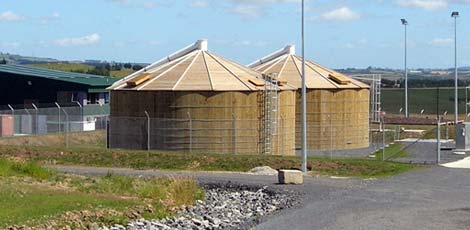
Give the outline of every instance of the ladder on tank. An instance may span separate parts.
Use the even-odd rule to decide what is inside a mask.
[[[381,100],[381,75],[374,74],[373,77],[373,81],[372,86],[373,84],[373,90],[372,94],[373,100],[371,100],[372,106],[373,108],[371,112],[373,113],[372,118],[373,121],[376,122],[380,122],[380,114],[382,109]]]
[[[382,76],[379,74],[362,74],[358,75],[350,75],[352,78],[368,84],[370,84],[370,120],[373,122],[380,122],[380,114],[382,110],[381,95],[381,88]]]
[[[264,100],[264,154],[268,155],[272,154],[273,148],[273,140],[275,135],[276,135],[278,123],[278,89],[279,91],[277,75],[275,74],[264,75],[266,81],[264,95],[265,95]]]

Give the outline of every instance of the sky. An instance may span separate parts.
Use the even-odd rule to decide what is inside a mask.
[[[65,60],[77,60],[94,59],[111,61],[152,63],[200,39],[208,39],[210,51],[246,65],[289,44],[295,44],[300,55],[300,25],[301,19],[300,0],[24,0],[0,0],[0,51],[30,56],[49,57]],[[400,21],[401,17],[408,20],[408,66],[412,68],[446,68],[454,66],[454,20],[451,16],[451,11],[459,11],[461,16],[457,19],[458,37],[458,58],[460,66],[470,66],[470,0],[306,0],[306,43],[305,54],[308,59],[332,68],[345,68],[349,67],[364,68],[369,66],[393,68],[404,68],[404,27]]]

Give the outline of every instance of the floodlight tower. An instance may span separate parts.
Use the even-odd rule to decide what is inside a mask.
[[[404,114],[407,119],[409,117],[408,102],[408,77],[407,58],[407,27],[408,23],[406,19],[401,19],[401,22],[404,27],[405,39],[405,49],[404,60],[405,66],[404,64],[405,76],[405,106],[404,104],[405,109]]]
[[[455,125],[457,125],[458,121],[458,76],[457,57],[457,19],[459,16],[459,12],[455,11],[450,15],[456,20],[454,20],[455,24],[454,25],[454,53],[455,55],[454,60],[455,68],[454,72],[455,90],[454,102],[455,106],[454,111],[455,111],[454,118]]]

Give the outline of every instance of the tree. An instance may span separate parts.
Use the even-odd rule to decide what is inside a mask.
[[[106,63],[104,67],[106,70],[110,71],[111,69],[111,65],[108,63]]]
[[[4,57],[2,61],[0,61],[0,64],[7,64],[7,61],[5,59]]]
[[[106,76],[110,76],[110,71],[103,67],[96,67],[87,71],[87,74],[97,75]]]
[[[126,63],[125,65],[124,63],[124,68],[129,69],[133,68],[132,67],[132,64],[130,63]]]
[[[137,71],[142,69],[144,67],[139,65],[135,65],[131,68],[135,71]]]

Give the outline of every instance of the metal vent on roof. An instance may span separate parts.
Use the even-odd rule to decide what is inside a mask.
[[[278,80],[278,84],[279,86],[283,86],[287,85],[287,80]]]
[[[335,74],[329,74],[329,78],[335,82],[341,85],[346,85],[352,82],[351,81],[349,78],[348,78],[341,75]]]
[[[256,86],[264,86],[265,84],[265,82],[264,81],[259,79],[254,79],[255,78],[247,80],[252,84]]]
[[[135,87],[150,79],[151,75],[151,74],[146,73],[127,81],[127,86],[130,87]]]

